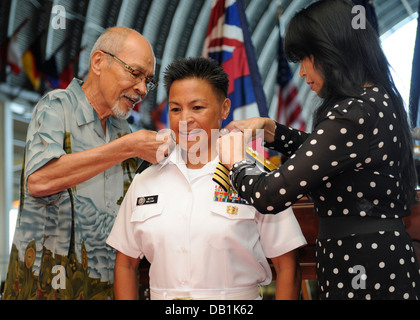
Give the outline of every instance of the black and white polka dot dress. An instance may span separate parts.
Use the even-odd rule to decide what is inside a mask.
[[[346,230],[346,221],[359,219],[362,226],[367,222],[399,220],[410,213],[402,188],[400,154],[402,153],[397,118],[390,98],[383,89],[374,86],[365,89],[359,98],[349,98],[332,107],[324,119],[317,124],[312,135],[277,124],[274,142],[266,145],[291,157],[278,169],[270,173],[261,173],[255,168],[238,165],[232,169],[232,183],[242,196],[263,213],[278,213],[307,194],[313,199],[316,212],[322,221],[344,221],[342,229]],[[415,256],[410,238],[403,228],[368,231],[360,231],[354,227],[345,234],[334,234],[334,230],[327,231],[317,238],[317,274],[321,299],[420,299],[420,279],[418,262]]]

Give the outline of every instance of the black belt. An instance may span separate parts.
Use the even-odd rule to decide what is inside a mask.
[[[403,221],[401,218],[395,219],[385,219],[370,217],[364,217],[350,216],[348,217],[319,217],[319,226],[318,237],[319,239],[332,238],[339,238],[349,236],[353,234],[362,234],[373,233],[383,231],[394,231],[405,232],[405,226]]]

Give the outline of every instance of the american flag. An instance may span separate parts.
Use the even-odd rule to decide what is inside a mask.
[[[293,76],[289,64],[285,57],[282,39],[280,36],[278,51],[278,73],[277,77],[278,93],[278,106],[276,120],[279,123],[305,132],[306,124],[302,116],[302,108],[298,98],[298,91],[293,82]]]
[[[268,117],[266,97],[263,90],[261,76],[260,76],[248,24],[245,13],[244,6],[241,0],[214,0],[211,12],[203,50],[203,56],[212,58],[220,63],[228,75],[230,80],[228,93],[228,97],[231,101],[231,111],[229,117],[224,121],[223,126],[234,120],[245,119],[250,117],[259,116]]]

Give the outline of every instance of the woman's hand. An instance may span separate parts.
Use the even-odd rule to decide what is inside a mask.
[[[233,165],[237,162],[245,159],[245,143],[243,131],[235,130],[225,135],[224,135],[218,139],[219,159],[226,167],[230,170]]]
[[[273,142],[276,126],[276,122],[268,118],[254,117],[249,119],[233,121],[228,124],[225,128],[231,132],[235,130],[239,130],[244,133],[244,138],[247,143],[257,138],[261,138],[268,142]]]

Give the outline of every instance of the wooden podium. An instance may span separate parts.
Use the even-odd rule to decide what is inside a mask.
[[[299,250],[299,261],[302,272],[302,279],[312,280],[316,278],[315,253],[316,245],[316,240],[318,232],[318,217],[314,212],[314,207],[312,202],[311,202],[305,197],[293,205],[293,210],[308,244]],[[412,206],[412,212],[411,216],[404,218],[406,229],[413,241],[413,246],[420,263],[420,191],[417,193],[416,204]]]
[[[316,241],[318,233],[318,216],[314,212],[314,204],[305,197],[293,205],[293,210],[303,233],[306,239],[307,243],[305,247],[299,249],[299,261],[301,269],[302,275],[302,279],[307,280],[312,280],[316,279],[315,250],[316,252]]]

